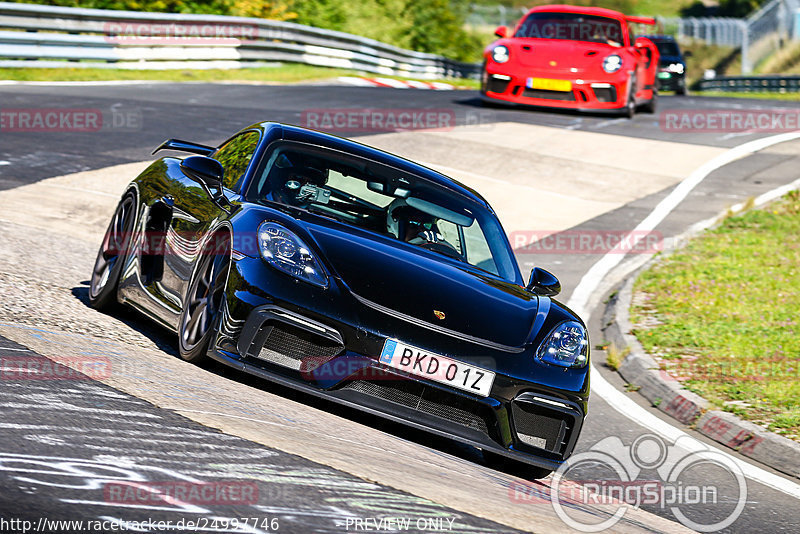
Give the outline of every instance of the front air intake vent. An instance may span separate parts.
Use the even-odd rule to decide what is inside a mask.
[[[264,324],[256,336],[248,354],[249,356],[295,370],[312,371],[342,352],[345,348],[342,344],[326,338],[278,321],[271,321]]]
[[[512,405],[512,415],[515,431],[518,439],[522,444],[560,454],[564,453],[571,432],[575,425],[574,416],[547,408],[538,404],[514,401]]]
[[[423,413],[444,419],[459,425],[488,434],[488,426],[484,415],[485,407],[474,401],[430,387],[408,380],[387,380],[379,382],[375,381],[356,380],[346,385],[344,389],[355,391],[408,407]]]

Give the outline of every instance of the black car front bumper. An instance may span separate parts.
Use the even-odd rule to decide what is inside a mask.
[[[657,86],[659,91],[676,91],[685,90],[685,75],[667,71],[659,71],[657,78]]]
[[[479,397],[387,367],[369,355],[379,355],[384,339],[364,332],[343,332],[309,317],[273,304],[253,308],[241,327],[235,343],[224,335],[219,336],[210,355],[220,362],[280,384],[397,422],[523,462],[554,470],[571,454],[579,435],[585,414],[583,403],[554,395],[552,391],[540,391],[532,384],[498,374],[491,397]],[[358,352],[349,349],[344,340],[354,335],[359,335]]]

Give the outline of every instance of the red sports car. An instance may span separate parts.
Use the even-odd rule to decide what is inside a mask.
[[[659,54],[657,47],[648,38],[635,38],[630,25],[634,23],[654,25],[653,18],[626,16],[610,9],[559,5],[534,7],[522,18],[512,32],[502,25],[495,33],[500,38],[486,48],[481,92],[485,99],[520,104],[595,111],[610,110],[632,117],[639,106],[650,113],[655,111],[657,97],[656,82]]]

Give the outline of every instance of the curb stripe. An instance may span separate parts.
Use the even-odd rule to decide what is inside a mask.
[[[339,81],[347,84],[366,87],[373,87],[405,89],[442,90],[453,90],[455,86],[442,82],[429,82],[417,80],[400,80],[389,78],[379,77],[375,78],[361,77],[343,76],[338,78]]]

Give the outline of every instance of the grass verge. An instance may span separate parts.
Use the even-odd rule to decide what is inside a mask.
[[[734,92],[706,91],[691,91],[692,96],[724,97],[729,98],[736,98],[781,101],[800,101],[800,92],[792,93],[786,93],[764,92],[756,93]]]
[[[120,81],[143,80],[148,81],[230,83],[240,82],[251,83],[292,83],[321,81],[342,76],[366,76],[371,77],[380,76],[351,70],[288,63],[270,67],[224,70],[220,69],[198,70],[179,69],[173,70],[136,70],[89,68],[0,68],[0,79],[16,81]],[[476,89],[479,85],[478,80],[449,79],[439,80],[459,88]],[[386,76],[387,78],[409,79],[395,76]]]
[[[718,76],[738,74],[741,70],[741,60],[739,52],[732,47],[709,45],[697,40],[682,44],[683,52],[691,52],[692,56],[686,59],[686,74],[687,82],[691,88],[699,81],[703,79],[706,70],[713,69]]]
[[[665,258],[640,276],[635,285],[636,294],[631,310],[635,334],[646,350],[689,389],[704,397],[717,407],[736,414],[792,439],[800,441],[800,321],[796,312],[800,309],[800,194],[796,191],[770,206],[726,219],[720,226],[692,240],[687,247]]]

